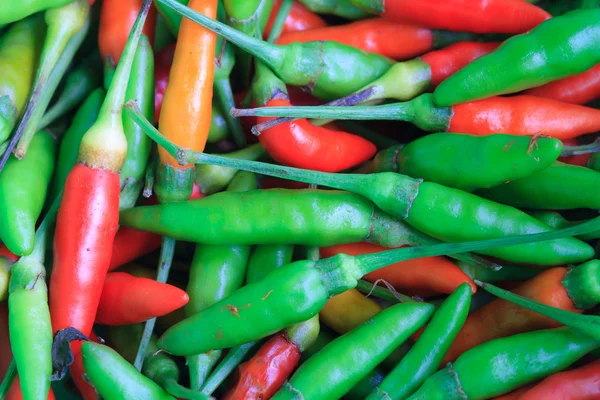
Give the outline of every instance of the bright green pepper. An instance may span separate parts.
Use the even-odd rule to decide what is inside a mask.
[[[121,184],[120,208],[124,209],[133,207],[139,196],[144,184],[145,171],[149,159],[152,142],[138,125],[126,116],[123,116],[123,127],[127,143],[127,154],[120,174]],[[135,100],[147,119],[154,120],[154,56],[150,42],[146,35],[141,35],[133,63],[127,89],[125,100]]]
[[[13,24],[0,38],[0,142],[4,141],[11,133],[18,117],[22,112],[25,105],[34,80],[36,67],[42,46],[45,28],[45,24],[41,16],[33,16]],[[3,2],[0,9],[6,4],[11,9],[19,8],[10,2]],[[1,18],[8,15],[6,11],[0,11]]]
[[[363,10],[351,4],[350,0],[298,0],[313,12],[321,14],[330,14],[352,20],[362,19],[370,16],[370,14]]]
[[[274,396],[272,400],[293,399],[301,398],[306,400],[315,399],[339,399],[374,368],[423,325],[433,313],[434,309],[432,305],[424,303],[401,303],[393,306],[380,312],[359,327],[333,341],[302,365],[291,378],[289,383]]]
[[[0,25],[20,20],[38,12],[51,8],[61,7],[73,0],[24,0],[17,3],[9,1],[3,2],[0,5]]]
[[[179,4],[176,0],[157,0],[157,2],[175,10],[195,22],[221,35],[226,39],[252,55],[267,65],[287,84],[303,87],[318,96],[327,99],[333,99],[347,95],[359,89],[378,78],[391,67],[392,61],[380,55],[364,52],[352,47],[329,41],[322,42],[294,43],[282,46],[274,45],[246,35]],[[352,68],[346,68],[352,64]]]
[[[415,394],[408,399],[415,400],[420,399],[437,400],[470,399],[474,400],[487,399],[506,393],[518,387],[564,369],[594,349],[600,347],[599,341],[566,327],[555,329],[530,332],[490,341],[465,352],[451,365],[431,376]]]
[[[35,226],[46,200],[46,196],[54,168],[56,156],[56,143],[54,137],[47,131],[41,131],[35,135],[31,144],[29,155],[22,160],[18,160],[14,155],[10,157],[4,169],[0,174],[0,237],[9,250],[13,253],[20,256],[29,254],[33,251]]]
[[[437,370],[441,362],[466,320],[469,311],[472,289],[467,283],[463,283],[446,299],[438,309],[415,344],[401,361],[385,378],[367,398],[367,400],[383,399],[392,400],[398,400],[405,399],[417,390],[423,382]]]
[[[396,146],[380,152],[375,158],[371,172],[384,172],[389,171],[398,172],[413,177],[468,191],[496,186],[506,182],[526,177],[533,173],[549,167],[559,156],[563,146],[561,140],[550,138],[540,138],[533,140],[529,137],[500,134],[481,136],[447,133],[436,133],[419,138],[404,146]]]
[[[174,400],[175,398],[167,393],[164,389],[147,377],[143,375],[132,365],[125,360],[115,351],[110,347],[87,341],[82,346],[82,354],[84,367],[88,378],[99,394],[105,399],[116,400],[120,399],[127,400]]]
[[[264,245],[256,246],[248,262],[246,274],[246,283],[252,283],[260,281],[269,273],[275,269],[291,263],[294,247],[290,245],[283,245],[276,244],[272,245]]]
[[[600,26],[600,9],[594,9],[576,10],[555,18],[548,19],[527,33],[515,36],[507,40],[493,52],[472,62],[441,83],[434,91],[434,102],[440,106],[448,106],[502,94],[513,93],[583,72],[600,62],[600,42],[597,37]]]
[[[497,202],[521,208],[546,209],[554,210],[584,208],[600,209],[600,172],[584,167],[557,162],[547,168],[520,179],[516,180],[491,188],[478,191],[479,195]]]

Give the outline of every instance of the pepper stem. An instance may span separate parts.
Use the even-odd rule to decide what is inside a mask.
[[[207,400],[211,399],[211,397],[198,392],[195,392],[181,385],[173,379],[169,379],[163,383],[163,387],[168,393],[177,398],[195,400]]]
[[[287,18],[292,8],[293,4],[293,0],[283,0],[281,4],[275,19],[272,25],[271,30],[267,39],[267,43],[274,43],[280,36],[284,27]]]
[[[422,299],[416,299],[412,297],[397,292],[393,286],[384,280],[380,279],[373,283],[363,280],[359,280],[356,289],[365,294],[369,297],[371,295],[378,298],[389,301],[397,303],[409,302],[422,301]],[[386,285],[387,289],[377,285],[381,282]]]
[[[486,291],[500,298],[543,315],[590,336],[600,342],[600,317],[596,316],[579,314],[546,305],[507,291],[490,284],[475,280],[475,283]]]
[[[201,393],[205,395],[211,395],[219,386],[232,372],[241,362],[248,352],[261,342],[259,341],[253,341],[230,349],[226,356],[224,358],[216,367],[211,375],[207,379],[202,388]]]
[[[231,85],[228,78],[221,78],[219,79],[215,79],[213,85],[218,103],[233,137],[235,143],[238,148],[243,148],[246,144],[246,138],[239,118],[234,118],[228,111],[235,106],[235,103]]]
[[[571,146],[564,146],[561,152],[560,157],[564,157],[580,155],[600,152],[600,139],[597,138],[594,142],[587,144],[583,145]]]
[[[16,363],[14,356],[11,362],[0,386],[0,399],[5,399],[12,384],[17,374],[17,370]]]
[[[46,246],[50,228],[52,225],[56,217],[62,195],[62,190],[56,197],[52,203],[43,220],[36,231],[35,236],[35,243],[33,251],[29,255],[21,257],[21,261],[25,259],[38,261],[40,264],[44,264]]]
[[[284,50],[277,46],[249,36],[240,32],[233,28],[207,17],[200,13],[188,7],[181,4],[175,0],[155,0],[160,4],[173,10],[179,14],[223,37],[250,54],[268,64],[272,68],[277,69],[281,68],[284,58]]]

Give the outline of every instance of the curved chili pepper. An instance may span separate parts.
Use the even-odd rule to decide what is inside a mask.
[[[585,72],[552,82],[548,83],[544,85],[526,90],[524,94],[555,99],[566,103],[577,104],[584,104],[594,100],[600,97],[600,63]]]
[[[99,55],[96,51],[92,51],[77,67],[66,76],[63,90],[58,98],[51,107],[47,109],[39,124],[38,129],[42,129],[49,125],[59,118],[63,116],[85,100],[94,90],[100,86],[101,78],[101,69],[102,63]]]
[[[142,129],[129,118],[123,115],[123,127],[127,143],[127,154],[120,175],[121,190],[120,199],[120,209],[134,207],[143,187],[146,167],[149,159],[152,142],[144,133]],[[147,119],[153,120],[154,104],[154,57],[151,44],[148,38],[142,34],[132,66],[130,78],[127,85],[125,101],[134,100]]]
[[[573,400],[592,400],[600,395],[600,385],[598,385],[598,377],[600,374],[600,361],[598,360],[584,366],[568,371],[553,374],[519,396],[518,399],[523,400],[532,400],[546,398],[567,398]]]
[[[435,0],[423,0],[416,2],[409,0],[350,0],[351,3],[368,11],[389,19],[396,19],[400,21],[421,24],[432,28],[481,33],[503,33],[516,34],[528,31],[551,17],[546,11],[524,1],[502,0],[478,0],[465,2],[464,0],[451,0],[441,3]]]
[[[520,386],[559,371],[565,368],[599,346],[597,341],[585,335],[568,328],[536,331],[494,340],[465,352],[452,364],[428,378],[418,391],[409,398],[410,400],[436,398],[452,400],[465,399],[485,399],[506,393]]]
[[[450,261],[443,257],[428,257],[428,258],[408,260],[393,264],[369,274],[363,278],[371,282],[382,280],[399,289],[408,289],[418,292],[424,290],[447,294],[453,293],[461,284],[466,283],[471,287],[472,291],[476,293],[476,287],[469,277]],[[368,243],[353,243],[321,248],[321,254],[325,257],[331,257],[337,254],[357,255],[374,253],[387,248]]]
[[[312,11],[316,13],[334,15],[352,20],[364,18],[368,16],[369,14],[352,4],[351,0],[333,0],[335,1],[327,0],[326,1],[320,0],[298,0]]]
[[[327,26],[327,23],[318,15],[309,10],[306,6],[294,0],[291,8],[287,16],[282,30],[282,34],[294,32],[306,31]],[[263,38],[266,39],[269,35],[274,22],[281,6],[282,0],[274,0],[270,15],[263,33]]]
[[[118,64],[116,73],[96,121],[83,137],[79,151],[78,162],[68,175],[59,211],[54,242],[54,260],[50,285],[50,306],[54,331],[73,326],[89,336],[93,324],[102,289],[102,285],[109,266],[114,238],[118,226],[119,174],[126,155],[126,141],[123,131],[121,106],[125,96],[126,86],[142,28],[150,3],[146,1],[131,33],[124,51],[123,61]]]
[[[390,354],[396,348],[407,339],[430,318],[434,310],[434,306],[423,303],[406,303],[395,305],[380,312],[359,327],[331,342],[315,355],[307,360],[296,372],[285,386],[272,399],[294,399],[298,393],[305,399],[334,398],[340,398],[365,376],[372,369]],[[328,383],[325,385],[315,384],[315,380]]]
[[[111,271],[134,260],[159,248],[161,243],[161,237],[152,233],[128,228],[126,227],[120,227],[115,236],[112,251],[112,255],[108,271]]]
[[[54,168],[54,164],[56,157],[56,142],[50,132],[43,130],[34,136],[31,147],[31,154],[20,161],[12,155],[0,175],[0,237],[9,250],[15,254],[21,256],[30,254],[34,247],[34,235],[36,223],[46,200],[46,196]]]
[[[525,34],[512,37],[503,43],[501,47],[491,53],[476,60],[462,69],[440,84],[434,92],[434,101],[441,106],[447,106],[497,95],[516,92],[584,72],[600,62],[598,43],[593,39],[600,16],[600,8],[584,10],[577,10],[559,17],[552,18]],[[526,5],[526,2],[511,3]]]
[[[18,117],[22,113],[27,101],[27,97],[32,87],[35,76],[36,67],[41,50],[43,41],[45,24],[41,16],[33,16],[13,24],[3,35],[0,40],[0,98],[0,142],[6,140],[11,133]],[[12,9],[19,8],[12,5],[6,4]],[[8,14],[4,10],[0,15],[4,16]]]
[[[517,287],[514,292],[520,295],[548,305],[573,312],[581,313],[585,309],[595,306],[600,300],[600,292],[593,287],[600,278],[600,262],[595,259],[579,266],[569,269],[561,267],[544,271]],[[463,328],[455,340],[444,361],[452,361],[467,350],[496,338],[504,337],[528,331],[557,327],[561,324],[532,311],[525,310],[516,305],[501,299],[496,299],[473,313],[469,316]]]
[[[545,209],[555,210],[564,209],[589,208],[596,209],[600,208],[598,197],[600,193],[596,191],[597,185],[600,185],[600,172],[587,168],[557,162],[547,168],[533,173],[528,176],[491,188],[477,191],[479,195],[498,202],[522,208]],[[587,189],[582,191],[583,186]]]
[[[438,369],[439,364],[466,320],[469,312],[471,297],[471,287],[464,282],[447,298],[437,310],[413,346],[402,360],[385,378],[366,399],[370,400],[381,399],[405,399],[417,390],[424,381]]]
[[[319,312],[319,316],[325,325],[340,334],[346,333],[357,327],[381,311],[383,309],[376,302],[364,296],[357,289],[352,289],[335,296],[328,300],[323,309]],[[329,255],[321,249],[321,252],[324,257],[328,257]]]
[[[100,22],[98,37],[99,50],[104,61],[109,56],[114,64],[118,63],[124,50],[128,38],[144,0],[104,0],[101,7]],[[144,26],[142,32],[149,40],[152,45],[154,41],[154,34],[156,19],[155,10],[152,6]]]
[[[344,44],[366,51],[401,60],[417,56],[432,50],[444,47],[454,43],[473,39],[476,35],[468,33],[433,30],[419,26],[401,23],[382,18],[372,18],[347,24],[313,29],[308,31],[296,32],[284,34],[277,40],[277,44],[285,45],[296,42],[301,43],[322,40],[332,41]],[[406,43],[400,47],[398,43]]]
[[[304,87],[317,96],[328,99],[332,99],[347,95],[359,89],[380,76],[392,66],[391,60],[376,54],[364,52],[352,47],[333,42],[320,42],[296,43],[283,46],[274,45],[243,34],[232,28],[204,16],[187,7],[182,6],[175,0],[156,0],[166,6],[173,9],[190,20],[218,33],[228,41],[248,52],[276,72],[277,76],[287,84]],[[343,67],[353,65],[351,69]]]
[[[95,322],[104,325],[122,325],[138,323],[173,312],[188,303],[189,297],[184,291],[174,286],[158,282],[152,279],[137,277],[121,272],[112,272],[106,276],[96,316]]]
[[[159,119],[159,127],[171,139],[185,147],[199,151],[204,149],[209,132],[214,64],[216,35],[189,20],[185,19],[182,23],[178,38],[169,80]],[[154,188],[160,202],[185,200],[190,196],[193,180],[193,165],[182,166],[164,150],[159,148],[161,163],[157,170],[157,179]],[[216,18],[217,0],[191,0],[190,8],[207,15],[207,19]]]
[[[11,22],[18,21],[38,12],[52,8],[62,7],[73,0],[27,0],[17,3],[4,3],[0,5],[0,26]]]

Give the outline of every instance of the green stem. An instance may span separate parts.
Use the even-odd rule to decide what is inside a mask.
[[[386,289],[377,285],[377,282],[373,283],[363,280],[359,280],[356,287],[359,291],[368,295],[372,295],[381,299],[389,301],[396,303],[411,302],[417,301],[416,299],[397,292],[391,285]],[[387,282],[383,281],[387,287]]]
[[[232,348],[223,359],[216,367],[211,375],[207,379],[202,388],[201,393],[207,395],[211,395],[241,362],[248,352],[261,342],[256,340],[255,342],[251,342]]]
[[[29,259],[38,261],[40,264],[44,264],[46,250],[46,246],[50,228],[53,224],[56,217],[62,196],[62,192],[60,192],[54,200],[51,206],[48,210],[42,222],[36,231],[35,236],[35,243],[33,251],[28,255],[21,258],[22,259]]]
[[[387,120],[410,121],[412,118],[412,109],[410,101],[409,102],[397,103],[374,106],[352,106],[348,107],[332,106],[302,106],[280,107],[263,107],[244,109],[233,109],[231,112],[233,116],[238,117],[256,116],[261,117],[279,117],[302,118],[333,119],[356,120]]]
[[[181,385],[176,381],[173,378],[163,383],[163,387],[168,393],[177,398],[185,399],[198,400],[208,400],[212,397],[196,392],[195,392]]]
[[[282,0],[281,4],[275,19],[272,25],[270,33],[267,39],[267,43],[274,43],[280,36],[284,27],[287,18],[290,12],[293,5],[293,0]]]
[[[215,79],[213,86],[215,90],[216,97],[224,117],[230,130],[235,143],[238,148],[243,148],[246,144],[246,138],[240,120],[231,116],[230,110],[235,107],[235,103],[231,85],[228,78],[222,78],[220,79]]]
[[[594,153],[600,152],[600,139],[597,139],[593,142],[585,145],[573,146],[564,146],[561,152],[560,156],[563,157]]]
[[[164,283],[167,281],[173,259],[175,246],[175,240],[164,236],[163,238],[156,282]],[[146,322],[135,360],[134,365],[139,371],[141,371],[146,354],[148,345],[150,341],[156,321],[156,318],[152,318]]]
[[[284,50],[277,46],[249,36],[242,33],[233,28],[205,16],[188,7],[181,4],[174,0],[155,0],[160,4],[173,10],[185,17],[221,36],[255,57],[260,59],[274,69],[281,68],[284,58]]]
[[[587,315],[579,314],[549,306],[515,294],[497,287],[493,285],[476,280],[475,283],[486,291],[500,298],[548,317],[565,325],[576,329],[600,342],[600,317],[592,315]]]
[[[17,374],[17,371],[15,359],[13,358],[11,362],[0,386],[0,399],[5,399],[8,392]]]

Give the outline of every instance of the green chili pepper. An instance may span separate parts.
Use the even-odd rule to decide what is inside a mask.
[[[363,10],[351,4],[351,0],[298,0],[313,12],[321,14],[330,14],[352,20],[362,19],[370,16],[370,14]]]
[[[67,177],[77,160],[80,144],[83,136],[96,120],[98,116],[100,108],[105,97],[105,93],[103,89],[97,87],[86,99],[76,113],[70,126],[66,132],[61,142],[56,164],[56,169],[52,183],[50,198],[54,199],[61,192]]]
[[[158,52],[169,45],[175,41],[175,38],[168,23],[162,14],[158,13],[156,21],[154,40],[154,52]]]
[[[0,25],[20,20],[38,12],[51,8],[61,7],[73,0],[24,0],[17,3],[8,1],[0,3]]]
[[[98,88],[101,82],[101,70],[102,65],[98,51],[92,51],[80,64],[67,75],[62,92],[54,104],[45,113],[39,124],[39,129],[43,129],[58,119],[66,114],[88,97],[94,89]]]
[[[584,167],[556,162],[552,166],[523,178],[519,179],[491,188],[478,191],[481,196],[501,203],[523,208],[546,209],[554,210],[584,208],[600,209],[600,172]]]
[[[253,251],[248,263],[246,274],[246,283],[252,283],[260,281],[269,273],[273,270],[288,264],[292,261],[292,258],[294,247],[290,245],[276,245],[263,245],[257,246]]]
[[[44,263],[48,231],[53,224],[59,205],[58,198],[52,206],[36,233],[36,242],[34,250],[30,255],[22,257],[12,266],[9,287],[9,330],[11,347],[21,381],[21,391],[24,399],[31,399],[46,400],[50,389],[50,377],[52,373],[52,348],[53,334],[50,313],[48,305],[48,292],[45,280],[46,274]]]
[[[472,62],[441,83],[434,91],[434,101],[440,106],[447,106],[501,94],[513,93],[586,71],[600,61],[600,41],[596,40],[600,17],[600,9],[575,10],[564,15],[546,20],[529,32],[506,40],[497,50]]]
[[[0,256],[0,302],[4,301],[7,298],[10,275],[10,269],[13,263],[11,260],[4,256]]]
[[[12,155],[0,175],[0,237],[9,250],[13,253],[20,256],[29,254],[33,251],[35,226],[46,199],[47,190],[53,173],[56,154],[56,141],[48,131],[40,131],[34,138],[32,142],[29,155],[20,161]]]
[[[121,184],[120,208],[124,209],[133,207],[139,196],[144,184],[145,171],[149,159],[152,142],[144,133],[142,129],[129,118],[123,116],[123,127],[127,143],[127,154],[120,174]],[[133,100],[137,103],[147,119],[154,120],[154,56],[150,42],[146,35],[141,35],[132,67],[125,100],[129,101]]]
[[[302,398],[307,400],[312,399],[337,399],[341,397],[363,378],[395,349],[421,327],[433,313],[434,306],[423,303],[406,303],[395,305],[380,312],[359,327],[333,341],[303,364],[292,377],[287,385],[274,396],[273,400]]]
[[[600,342],[586,335],[577,332],[569,327],[530,332],[490,341],[465,352],[452,364],[428,378],[423,385],[410,399],[442,399],[447,400],[468,398],[474,400],[491,398],[508,392],[518,387],[564,369],[594,349],[600,347]]]
[[[35,70],[41,50],[45,29],[45,25],[41,16],[33,16],[13,24],[0,38],[0,142],[4,141],[10,134],[15,124],[17,117],[21,114],[26,103],[28,94],[31,89],[35,75]],[[3,2],[0,9],[7,5],[9,9],[20,8],[11,2]],[[3,17],[8,16],[7,11],[2,11],[0,21]]]
[[[109,347],[88,341],[82,345],[82,354],[84,367],[88,378],[99,394],[104,398],[114,400],[120,399],[127,400],[151,400],[155,399],[166,400],[171,400],[175,399],[156,383],[136,370],[136,368],[125,360],[115,351]]]
[[[396,400],[405,399],[417,390],[423,382],[437,370],[441,362],[464,323],[469,312],[472,289],[467,283],[463,283],[446,299],[438,309],[420,337],[402,360],[385,378],[367,398],[368,400],[381,399],[392,399]]]
[[[215,143],[225,139],[229,136],[230,132],[225,117],[218,106],[213,103],[211,118],[211,122],[208,139],[207,140],[208,143]]]
[[[158,11],[162,16],[165,20],[172,34],[177,37],[182,19],[181,15],[170,8],[166,6],[159,2],[155,1],[154,3]],[[180,4],[185,5],[189,4],[189,0],[177,0]]]
[[[381,151],[373,161],[369,172],[381,172],[392,171],[466,191],[497,186],[505,182],[527,177],[550,166],[559,156],[563,146],[561,140],[550,138],[532,139],[528,137],[499,134],[485,136],[445,133],[437,133],[422,137],[403,146],[397,146]]]
[[[393,61],[376,54],[364,52],[352,47],[329,41],[322,42],[294,43],[282,46],[274,45],[246,35],[179,4],[176,0],[156,0],[161,4],[213,31],[260,60],[268,66],[287,84],[304,87],[312,92],[317,96],[327,99],[333,99],[347,95],[361,88],[379,77],[391,67]],[[345,67],[352,65],[350,69]]]
[[[541,221],[547,225],[555,229],[560,229],[564,228],[582,223],[584,221],[570,221],[566,220],[563,216],[556,212],[546,211],[528,211],[528,213]],[[599,231],[577,236],[579,238],[586,241],[600,238],[600,231]],[[486,281],[484,278],[480,280]]]
[[[543,269],[514,265],[503,265],[501,269],[497,270],[493,270],[488,268],[482,268],[479,266],[473,264],[460,261],[455,261],[458,267],[470,277],[471,279],[495,283],[495,282],[512,281],[523,281],[531,278],[543,271]]]

